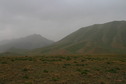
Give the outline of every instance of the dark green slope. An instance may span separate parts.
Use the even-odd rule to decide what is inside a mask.
[[[33,53],[50,54],[126,54],[126,21],[114,21],[112,22],[111,22],[103,24],[97,24],[90,26],[82,28],[75,32],[69,35],[58,42],[51,46],[33,51]]]

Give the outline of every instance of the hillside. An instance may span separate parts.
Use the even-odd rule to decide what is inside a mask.
[[[10,51],[15,51],[13,50],[17,49],[19,53],[19,50],[29,50],[33,49],[47,46],[53,43],[54,42],[45,38],[40,35],[36,34],[34,34],[26,37],[25,37],[17,39],[12,40],[8,40],[4,42],[5,41],[1,42],[0,41],[1,46],[0,44],[0,52],[5,52],[9,50]]]
[[[45,48],[38,49],[32,52],[33,53],[50,54],[126,54],[126,25],[126,21],[112,21],[114,22],[110,22],[102,24],[97,24],[86,27],[84,27],[71,34],[59,41],[53,45]]]

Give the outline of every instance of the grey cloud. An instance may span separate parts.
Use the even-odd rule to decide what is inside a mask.
[[[0,40],[14,38],[16,38],[29,35],[34,33],[38,33],[41,34],[41,35],[53,40],[58,40],[69,34],[74,31],[80,28],[81,27],[87,26],[93,24],[102,23],[115,20],[126,20],[126,13],[125,9],[126,5],[126,0],[0,0]]]

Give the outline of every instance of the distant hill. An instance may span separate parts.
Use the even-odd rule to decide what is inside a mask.
[[[35,34],[25,37],[17,39],[12,40],[8,40],[2,41],[0,43],[0,52],[12,51],[15,52],[13,51],[18,51],[18,53],[21,49],[21,51],[30,50],[32,49],[44,47],[49,45],[53,43],[53,41],[47,39],[38,34]]]
[[[97,24],[86,27],[84,27],[80,29],[75,32],[74,32],[61,40],[55,43],[55,44],[45,48],[38,49],[32,52],[33,53],[50,54],[126,54],[126,21],[112,21],[114,22],[110,22],[103,24]]]

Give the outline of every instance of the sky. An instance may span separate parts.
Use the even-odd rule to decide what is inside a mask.
[[[126,20],[126,0],[0,0],[0,41],[2,40],[16,38],[24,37],[33,34],[39,34],[46,38],[51,39],[49,40],[57,41],[63,38],[73,32],[79,29],[79,28],[95,24],[99,24],[107,22],[114,21]]]

